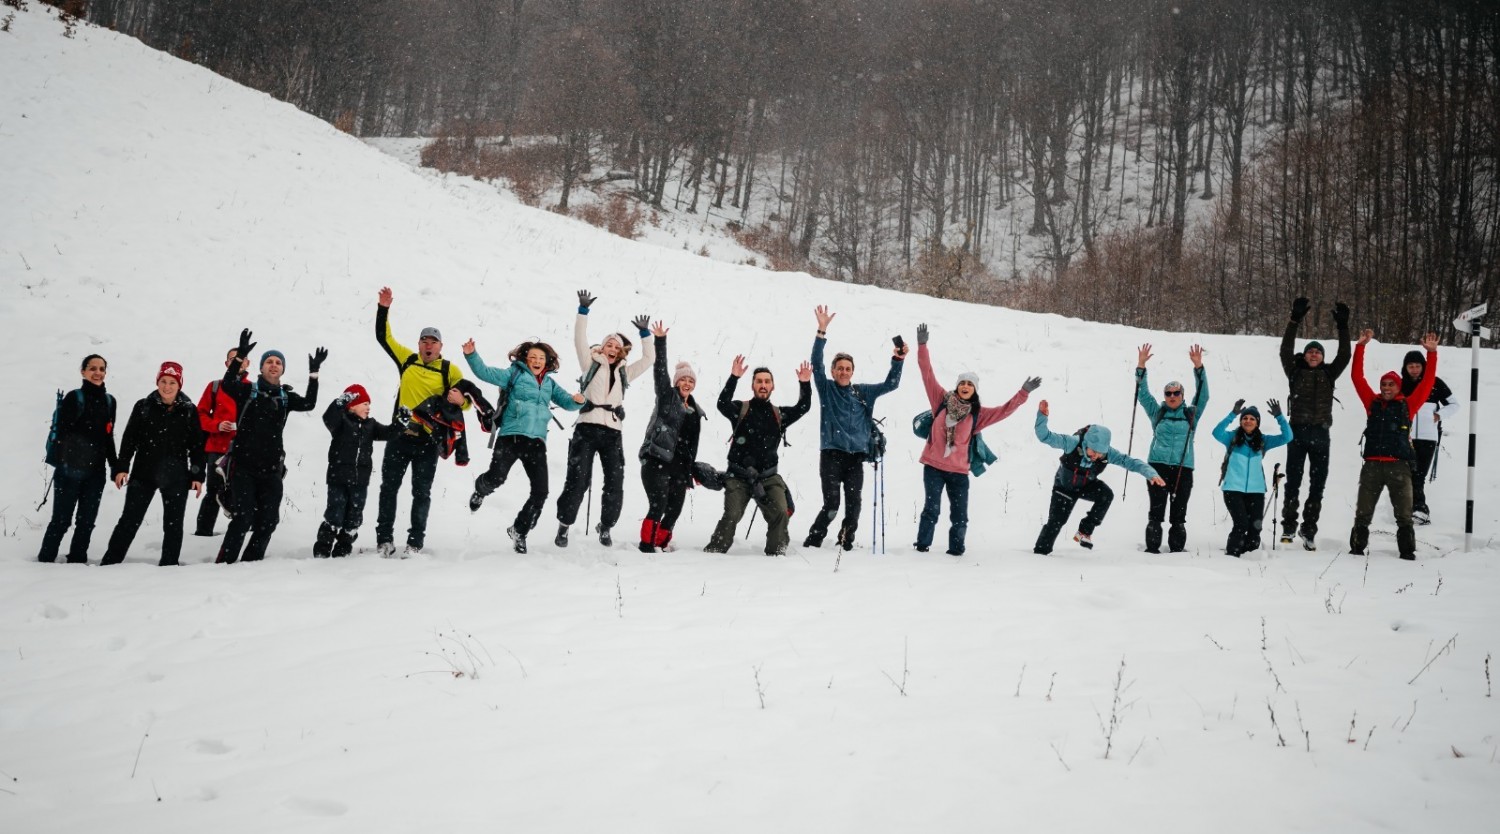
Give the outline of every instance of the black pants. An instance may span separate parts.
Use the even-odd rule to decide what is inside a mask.
[[[1227,555],[1236,556],[1258,549],[1261,545],[1261,535],[1265,504],[1265,493],[1251,493],[1225,490],[1222,494],[1232,520],[1232,529],[1226,542]]]
[[[66,560],[70,563],[85,563],[104,487],[107,480],[105,469],[102,465],[92,470],[80,470],[65,466],[56,467],[53,480],[53,509],[50,521],[45,531],[38,557],[39,561],[52,563],[56,560],[62,541],[69,527],[73,526],[74,531]]]
[[[1287,453],[1285,492],[1282,513],[1283,534],[1289,536],[1299,534],[1298,517],[1299,495],[1305,463],[1309,470],[1309,484],[1306,502],[1302,506],[1302,522],[1299,533],[1305,538],[1314,538],[1317,532],[1323,494],[1328,472],[1330,448],[1329,430],[1325,426],[1309,424],[1292,424],[1294,439],[1286,445]]]
[[[283,493],[282,475],[280,471],[269,473],[260,473],[244,469],[236,469],[231,475],[228,485],[233,515],[216,561],[220,563],[233,563],[242,558],[246,561],[257,561],[264,558],[270,539],[279,523],[279,511]],[[245,542],[247,533],[250,541]]]
[[[1113,499],[1112,489],[1101,481],[1093,480],[1078,491],[1070,491],[1054,486],[1049,511],[1049,516],[1036,541],[1034,552],[1044,554],[1051,552],[1056,539],[1069,517],[1078,499],[1091,501],[1093,506],[1077,527],[1080,533],[1091,534],[1104,519]]]
[[[1167,516],[1168,503],[1170,498],[1170,528],[1168,534],[1168,547],[1171,552],[1181,552],[1185,547],[1185,519],[1188,503],[1193,487],[1193,468],[1153,462],[1152,466],[1166,483],[1163,487],[1148,483],[1149,510],[1145,539],[1147,552],[1159,553],[1162,535],[1161,523]]]
[[[604,477],[601,497],[599,523],[603,528],[611,528],[618,522],[623,504],[624,460],[621,432],[601,425],[586,423],[576,425],[569,446],[565,484],[557,503],[557,519],[561,525],[572,525],[576,520],[578,511],[591,484],[593,460],[595,456],[599,457]]]
[[[515,530],[524,536],[537,525],[549,490],[545,440],[517,435],[508,435],[498,438],[489,469],[476,479],[475,490],[482,496],[489,495],[505,482],[512,467],[518,460],[521,464],[530,482],[530,495],[517,514],[514,523]]]
[[[225,488],[224,481],[217,471],[216,462],[222,455],[218,453],[208,453],[206,457],[207,472],[204,483],[205,489],[196,518],[195,535],[208,536],[213,534],[217,518],[220,513],[219,496]]]
[[[368,481],[354,484],[327,483],[327,501],[323,521],[320,526],[314,548],[314,556],[346,556],[350,552],[363,520],[363,513],[367,497]]]
[[[1411,463],[1412,473],[1412,510],[1424,513],[1430,513],[1425,494],[1425,485],[1438,445],[1437,441],[1417,439],[1412,441],[1416,456]]]
[[[431,500],[431,488],[435,476],[438,458],[438,446],[428,433],[408,431],[387,443],[382,462],[376,533],[378,543],[394,542],[394,526],[400,489],[408,467],[412,474],[412,501],[407,541],[410,546],[420,548],[424,545]]]
[[[652,457],[641,460],[641,477],[648,501],[648,510],[642,525],[640,542],[661,548],[667,544],[685,503],[687,491],[692,485],[690,462],[674,461],[670,465]]]
[[[823,501],[822,509],[815,517],[805,541],[806,546],[820,547],[838,513],[842,493],[845,510],[838,538],[840,543],[853,541],[857,531],[861,511],[864,455],[860,454],[824,448],[820,453],[819,469]]]
[[[178,565],[179,561],[189,483],[184,480],[160,484],[149,478],[138,475],[132,477],[127,485],[124,509],[111,535],[102,563],[108,565],[122,562],[136,535],[154,496],[160,491],[163,510],[163,535],[162,554],[159,562],[161,566]]]

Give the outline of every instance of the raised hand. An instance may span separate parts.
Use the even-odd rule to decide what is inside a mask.
[[[1438,336],[1436,332],[1428,332],[1422,339],[1421,343],[1425,351],[1435,351],[1438,346]]]
[[[1276,399],[1269,399],[1267,402],[1268,412],[1274,417],[1278,417],[1282,416],[1282,411],[1280,402]]]
[[[1038,376],[1034,377],[1030,377],[1022,384],[1022,390],[1029,393],[1039,388],[1042,383],[1041,377]]]
[[[1292,303],[1291,316],[1291,320],[1295,322],[1299,322],[1303,319],[1310,308],[1310,301],[1305,297],[1299,297]]]
[[[474,338],[470,338],[461,345],[463,354],[468,355],[472,355],[477,350]]]
[[[835,316],[836,314],[829,312],[828,308],[824,305],[820,305],[815,308],[815,315],[817,319],[819,332],[825,331]]]
[[[924,345],[928,342],[929,333],[928,326],[924,323],[918,325],[917,330],[917,341],[919,345]]]
[[[1153,355],[1151,351],[1152,347],[1151,343],[1145,343],[1138,348],[1138,360],[1137,369],[1144,369],[1148,361]]]
[[[736,355],[733,361],[731,372],[732,376],[737,377],[742,377],[748,370],[748,365],[743,355]]]
[[[378,293],[378,305],[387,308],[391,306],[393,299],[393,293],[389,287],[381,287]]]
[[[321,365],[327,358],[328,354],[327,348],[319,346],[313,353],[309,355],[309,369],[310,373],[317,373]]]
[[[803,361],[797,371],[797,377],[799,381],[804,383],[810,381],[812,377],[812,365],[807,361]]]
[[[250,329],[242,329],[236,349],[237,356],[244,361],[248,362],[251,350],[256,346],[256,342],[251,341],[252,333]]]
[[[1368,328],[1362,330],[1357,343],[1360,345],[1367,345],[1373,338],[1373,330]]]
[[[637,331],[644,336],[648,331],[650,320],[648,314],[640,314],[631,320]]]
[[[586,312],[597,299],[585,289],[577,291],[577,295],[580,309],[581,312]]]
[[[1235,402],[1232,408],[1232,413],[1237,415],[1242,411],[1246,400],[1242,398]]]
[[[653,324],[650,331],[655,337],[665,337],[669,330],[662,321],[659,320]]]
[[[1202,361],[1204,350],[1201,345],[1195,344],[1189,348],[1189,356],[1196,370],[1203,367]]]
[[[1045,399],[1039,402],[1038,411],[1044,416],[1050,416],[1049,402]]]
[[[1348,305],[1341,301],[1338,301],[1333,309],[1332,316],[1338,327],[1342,330],[1347,330],[1350,311]]]

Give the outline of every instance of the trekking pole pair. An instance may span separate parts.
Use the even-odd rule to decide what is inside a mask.
[[[1263,510],[1263,523],[1266,513],[1276,506],[1279,489],[1279,481],[1284,477],[1280,471],[1280,463],[1275,463],[1273,467],[1272,489],[1270,499]],[[1279,518],[1272,512],[1272,526],[1273,530],[1271,550],[1277,549],[1277,523]]]

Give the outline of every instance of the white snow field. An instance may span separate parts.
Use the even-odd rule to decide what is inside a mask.
[[[9,427],[0,444],[0,832],[413,832],[476,824],[499,831],[725,832],[1048,831],[1494,831],[1500,808],[1500,703],[1491,693],[1500,638],[1496,436],[1480,446],[1476,552],[1462,552],[1465,414],[1451,421],[1417,562],[1398,561],[1389,510],[1380,510],[1370,558],[1345,555],[1363,419],[1351,384],[1342,380],[1320,548],[1225,557],[1226,514],[1214,484],[1223,449],[1202,432],[1186,554],[1142,553],[1146,484],[1110,474],[1118,498],[1089,553],[1064,537],[1051,557],[1032,554],[1057,456],[1032,436],[1036,401],[1049,399],[1057,431],[1102,421],[1128,446],[1136,345],[1153,342],[1152,387],[1190,377],[1189,344],[1204,343],[1213,396],[1204,419],[1217,420],[1238,399],[1285,396],[1274,338],[1147,332],[772,274],[627,241],[495,195],[493,188],[413,170],[304,113],[112,33],[83,27],[73,39],[35,2],[0,37],[0,329],[12,350]],[[464,502],[485,455],[465,470],[440,464],[427,552],[409,560],[311,558],[328,439],[316,412],[290,418],[284,519],[262,564],[211,565],[219,539],[186,538],[181,569],[159,569],[160,511],[154,507],[124,566],[97,566],[124,494],[108,487],[88,567],[37,563],[47,470],[41,459],[54,390],[75,385],[82,355],[105,354],[122,421],[164,359],[182,361],[195,399],[243,326],[290,358],[289,382],[304,386],[307,352],[326,344],[322,404],[352,381],[368,385],[384,417],[397,374],[371,336],[377,288],[393,287],[396,337],[412,344],[423,325],[441,327],[450,359],[471,335],[492,363],[522,338],[542,336],[563,348],[568,380],[575,289],[595,290],[594,338],[646,311],[670,324],[669,354],[698,366],[701,401],[713,400],[737,352],[777,370],[779,404],[795,399],[794,369],[811,348],[816,303],[836,310],[829,349],[854,353],[861,382],[882,375],[892,335],[929,323],[934,362],[945,385],[972,369],[989,404],[1006,400],[1029,373],[1046,380],[1028,405],[984,434],[1001,461],[973,484],[967,556],[943,556],[947,508],[933,553],[912,550],[922,479],[908,419],[924,407],[917,367],[877,409],[890,430],[885,553],[872,553],[869,480],[860,545],[850,554],[798,547],[817,506],[817,412],[791,428],[782,461],[798,503],[788,557],[762,557],[763,522],[727,556],[702,554],[721,496],[695,489],[673,553],[640,554],[633,542],[645,504],[634,459],[652,397],[644,379],[627,396],[627,497],[615,547],[606,550],[575,526],[573,547],[555,549],[550,499],[529,555],[514,555],[503,532],[527,491],[520,472],[472,516]],[[1468,347],[1443,347],[1439,373],[1467,400]],[[701,457],[722,465],[729,422],[711,416]],[[548,440],[553,499],[560,490],[568,431]],[[1411,345],[1372,345],[1371,375],[1394,367]],[[375,484],[360,544],[374,542]],[[1132,448],[1141,455],[1151,432],[1139,417]],[[1302,335],[1334,341],[1324,316]],[[1481,397],[1500,394],[1492,367]]]

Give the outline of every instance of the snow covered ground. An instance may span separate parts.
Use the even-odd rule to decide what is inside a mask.
[[[1049,399],[1056,429],[1103,421],[1127,445],[1136,344],[1153,341],[1152,386],[1190,377],[1187,346],[1205,343],[1216,419],[1238,398],[1284,396],[1273,339],[1142,332],[769,273],[631,242],[497,196],[491,187],[414,170],[311,117],[127,39],[84,27],[73,40],[35,3],[0,38],[0,148],[8,186],[0,207],[0,330],[20,354],[11,374],[12,430],[0,434],[0,616],[0,831],[423,831],[471,822],[516,831],[1411,831],[1491,831],[1500,808],[1500,713],[1490,679],[1500,640],[1496,441],[1480,446],[1478,552],[1462,553],[1463,415],[1451,422],[1417,563],[1398,562],[1388,513],[1379,514],[1372,557],[1346,556],[1361,421],[1351,385],[1342,382],[1321,550],[1224,557],[1227,518],[1212,482],[1222,450],[1204,435],[1185,555],[1141,553],[1146,490],[1136,478],[1096,536],[1097,550],[1031,554],[1057,455],[1033,439],[1034,400]],[[671,356],[697,365],[702,399],[712,399],[737,352],[778,371],[778,403],[794,399],[793,369],[809,352],[819,302],[836,310],[829,346],[859,358],[858,380],[877,377],[893,335],[929,323],[935,364],[945,383],[972,369],[988,403],[1006,399],[1029,373],[1045,378],[1031,405],[985,433],[1001,462],[974,483],[967,557],[911,550],[920,495],[919,444],[904,426],[924,406],[916,367],[878,408],[889,429],[887,552],[795,549],[786,559],[760,556],[761,524],[726,557],[699,552],[718,514],[718,494],[694,492],[674,554],[639,554],[628,541],[606,550],[581,534],[562,552],[550,544],[551,501],[529,556],[511,554],[503,533],[525,492],[514,480],[471,516],[464,502],[478,468],[439,467],[428,554],[409,560],[312,560],[327,438],[315,414],[291,418],[284,517],[265,563],[212,566],[216,540],[187,537],[181,570],[159,569],[159,511],[153,509],[125,565],[112,569],[36,564],[47,470],[40,460],[54,389],[72,385],[83,354],[103,353],[122,413],[148,391],[162,359],[182,361],[193,396],[214,376],[241,326],[291,358],[288,381],[303,385],[308,351],[327,345],[323,400],[356,380],[388,403],[396,375],[371,335],[377,288],[392,285],[397,338],[440,326],[451,358],[470,335],[490,357],[533,335],[568,344],[577,287],[596,290],[599,334],[644,311],[669,322]],[[816,414],[791,429],[782,467],[798,498],[792,538],[799,543],[817,503]],[[1443,347],[1440,373],[1467,397],[1468,348]],[[644,383],[631,391],[625,445],[637,448],[650,398]],[[92,555],[96,564],[124,497],[108,488]],[[621,540],[645,510],[632,454]],[[722,464],[728,422],[712,418],[701,456]],[[1371,370],[1395,367],[1409,345],[1374,345]],[[549,440],[554,498],[561,484],[566,432]],[[1500,394],[1492,372],[1481,396]]]

